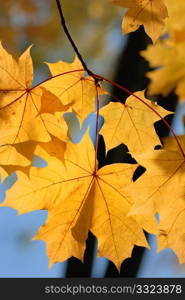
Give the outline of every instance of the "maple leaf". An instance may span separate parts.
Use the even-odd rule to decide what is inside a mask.
[[[152,214],[156,213],[162,204],[170,198],[174,197],[178,195],[183,196],[184,194],[184,180],[185,159],[181,149],[177,148],[176,151],[172,150],[168,150],[166,145],[165,148],[161,150],[156,150],[148,152],[141,154],[133,154],[134,158],[147,170],[134,184],[133,194],[133,198],[135,202],[135,207],[132,208],[133,211],[139,210],[141,214]]]
[[[47,116],[57,111],[61,111],[65,110],[64,107],[58,99],[48,91],[38,86],[31,88],[31,84],[33,79],[33,67],[30,55],[30,47],[25,51],[17,62],[0,44],[0,71],[1,75],[0,86],[0,112],[1,130],[0,145],[1,149],[0,154],[0,162],[4,161],[3,165],[19,165],[24,167],[31,162],[22,155],[24,151],[24,155],[28,149],[23,150],[24,142],[28,141],[49,142],[51,139],[47,126],[48,122],[43,120],[50,117]],[[17,153],[16,145],[21,143],[22,146],[18,148],[22,151]],[[67,129],[65,125],[63,128],[62,134],[67,133]],[[52,100],[53,105],[50,104]]]
[[[43,84],[44,87],[49,90],[55,95],[59,98],[64,105],[70,105],[74,113],[76,113],[79,117],[81,122],[86,118],[89,113],[95,111],[95,97],[96,97],[102,94],[107,94],[107,92],[103,90],[100,86],[96,87],[93,77],[89,76],[84,76],[85,72],[81,63],[77,57],[75,57],[74,61],[71,63],[61,61],[54,63],[47,63],[48,66],[51,72],[52,76],[51,80],[50,80]]]
[[[178,42],[185,40],[185,21],[183,15],[184,17],[185,7],[185,3],[183,0],[179,0],[177,6],[176,2],[170,0],[166,0],[166,5],[167,5],[170,17],[167,21],[167,32],[169,32],[172,39]]]
[[[183,149],[185,150],[185,135],[178,140],[180,141],[184,140],[180,148],[174,140],[172,144],[168,141],[165,142],[165,146],[163,150],[157,150],[139,155],[135,154],[134,157],[140,164],[146,168],[146,172],[134,183],[130,185],[129,189],[133,199],[134,204],[129,215],[135,214],[146,215],[154,215],[158,213],[160,218],[158,238],[159,240],[159,250],[170,247],[175,251],[181,263],[185,261],[185,257],[184,253],[185,245],[184,241],[185,231],[183,226],[185,214],[185,156]]]
[[[105,140],[106,146],[107,151],[123,143],[126,145],[131,153],[134,152],[141,153],[145,151],[154,149],[155,146],[161,144],[154,127],[154,123],[160,120],[160,118],[154,111],[154,110],[162,116],[160,117],[164,117],[171,112],[168,111],[148,100],[144,96],[144,91],[140,91],[135,93],[135,95],[142,99],[143,102],[140,101],[133,96],[128,97],[125,104],[117,102],[111,102],[107,105],[100,109],[100,113],[105,119],[101,132]]]
[[[148,87],[150,94],[161,94],[165,96],[169,94],[173,90],[175,89],[175,92],[178,96],[180,101],[183,102],[185,98],[185,66],[184,59],[185,41],[180,43],[173,41],[159,41],[156,45],[152,45],[148,46],[147,50],[141,51],[141,55],[149,62],[151,67],[158,68],[152,71],[147,72],[147,76],[150,80],[150,83]]]
[[[40,88],[30,91],[30,88],[33,77],[33,68],[30,53],[30,48],[22,54],[22,55],[17,62],[0,44],[0,69],[1,73],[0,90],[0,116],[2,129],[1,132],[1,144],[13,144],[23,142],[30,139],[42,141],[49,141],[50,138],[40,117],[38,119],[37,115],[39,111],[41,103],[42,91]]]
[[[12,156],[13,158],[13,164],[9,158],[9,164],[5,163],[7,162],[2,162],[3,167],[5,171],[6,171],[8,175],[18,170],[24,173],[28,176],[29,176],[29,174],[30,168],[32,164],[31,164],[35,156],[35,155],[40,157],[43,153],[42,149],[43,149],[51,156],[53,156],[61,160],[63,160],[66,147],[66,141],[63,141],[54,136],[51,135],[51,141],[47,142],[38,142],[30,141],[18,144],[15,145],[14,150],[17,151],[15,155],[14,152]],[[21,152],[24,159],[27,159],[29,163],[23,164],[20,165],[20,158],[19,156]],[[42,147],[37,147],[38,145]]]
[[[49,91],[44,88],[43,93],[43,98],[47,100],[41,102],[41,105],[40,109],[39,114],[43,116],[43,114],[53,114],[57,112],[64,112],[70,109],[68,105],[63,105],[61,101],[53,94]],[[47,86],[47,82],[48,80],[45,81],[45,86]]]
[[[8,173],[4,170],[5,169],[0,167],[0,184],[2,184],[4,180],[8,177]]]
[[[171,248],[176,254],[179,261],[179,263],[185,263],[185,238],[184,240],[185,234],[184,226],[185,214],[185,206],[184,199],[185,193],[183,197],[176,197],[176,199],[171,198],[170,197],[166,207],[161,207],[160,212],[160,219],[158,237],[158,252],[162,250],[167,248]]]
[[[69,140],[68,135],[68,127],[64,118],[65,111],[63,112],[57,112],[53,114],[47,113],[43,113],[41,116],[46,128],[50,134],[65,142]],[[70,112],[70,110],[66,111],[69,112]]]
[[[0,165],[5,167],[7,165],[16,165],[18,164],[23,167],[26,166],[30,165],[30,161],[22,154],[17,151],[16,148],[10,145],[2,145],[0,148]]]
[[[175,151],[179,151],[179,146],[176,139],[172,136],[170,137],[164,137],[162,138],[163,144],[163,149]],[[179,135],[181,136],[177,136],[177,138],[183,150],[184,148],[185,150],[185,135]]]
[[[18,179],[12,188],[7,193],[6,200],[0,206],[9,206],[19,211],[19,213],[24,213],[40,209],[48,210],[48,218],[45,225],[40,228],[38,233],[35,238],[43,240],[47,243],[47,251],[51,265],[56,262],[63,261],[72,256],[76,257],[82,260],[85,247],[85,243],[89,229],[98,238],[98,250],[99,256],[104,256],[113,261],[115,265],[119,268],[124,259],[131,256],[132,248],[136,245],[148,247],[142,228],[150,230],[152,227],[147,225],[147,218],[142,220],[139,216],[127,216],[131,206],[131,202],[125,191],[125,187],[131,182],[133,173],[138,165],[126,164],[115,164],[106,166],[96,171],[97,165],[94,148],[92,144],[89,140],[87,133],[80,143],[76,145],[69,142],[66,147],[63,162],[56,158],[51,156],[42,149],[42,157],[48,162],[48,166],[44,168],[39,168],[33,167],[30,169],[29,178],[21,172],[17,172]]]
[[[138,29],[140,25],[143,25],[146,33],[150,36],[154,43],[163,32],[165,24],[165,20],[168,16],[168,12],[166,6],[162,0],[112,0],[113,3],[119,6],[123,7],[128,8],[128,10],[125,15],[123,20],[122,27],[123,33],[129,33]]]

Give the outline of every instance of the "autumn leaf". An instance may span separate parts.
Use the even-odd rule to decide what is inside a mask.
[[[42,119],[48,132],[52,135],[63,141],[65,141],[69,140],[68,135],[67,137],[68,129],[67,125],[64,119],[64,113],[66,112],[60,113],[62,112],[58,112],[54,114],[45,113],[47,114],[42,114]]]
[[[40,134],[38,131],[38,139],[45,141],[49,140],[49,136],[43,128],[43,125],[40,119],[35,125],[35,118],[38,113],[35,106],[35,101],[40,102],[41,94],[41,90],[37,91],[38,95],[28,93],[27,90],[31,85],[33,74],[33,69],[31,59],[29,53],[29,49],[21,56],[18,62],[13,59],[11,55],[6,52],[1,45],[0,48],[0,67],[1,73],[0,90],[0,99],[1,103],[0,107],[1,131],[1,137],[0,142],[2,147],[7,144],[12,145],[25,141],[37,134],[38,128],[37,126],[39,122]],[[8,164],[12,164],[13,162],[10,158],[10,150],[13,154],[13,159],[16,160],[15,154],[16,150],[11,147],[6,158],[3,157]],[[17,161],[22,165],[21,158]],[[30,119],[34,122],[30,124]]]
[[[183,150],[184,148],[185,150],[185,135],[179,135],[181,136],[177,136],[177,139],[176,141],[176,139],[172,136],[164,137],[162,138],[163,144],[163,148],[169,150],[175,151],[179,151],[179,146],[177,142],[178,139],[178,141],[180,144]]]
[[[134,31],[138,29],[140,25],[143,25],[146,33],[150,36],[154,44],[156,41],[163,32],[165,24],[165,20],[168,16],[168,12],[166,6],[162,0],[112,0],[113,3],[117,5],[128,9],[123,19],[122,27],[123,33],[129,33]]]
[[[41,85],[50,91],[59,98],[64,105],[70,105],[74,113],[77,114],[81,122],[86,118],[88,114],[95,111],[95,98],[100,96],[102,94],[107,94],[107,92],[103,90],[100,86],[96,87],[94,79],[90,76],[85,76],[85,72],[81,63],[77,57],[75,57],[74,61],[71,63],[61,61],[54,63],[47,63],[52,75],[52,79]]]
[[[183,197],[169,198],[168,205],[168,206],[164,207],[166,206],[161,207],[160,212],[160,219],[158,237],[158,252],[167,248],[171,248],[176,254],[179,261],[179,263],[185,263],[185,238],[184,240],[185,235],[184,224],[185,214],[185,210],[184,195]]]
[[[1,100],[0,110],[1,128],[2,126],[0,144],[13,144],[23,142],[32,139],[42,141],[49,141],[50,138],[40,117],[38,119],[37,115],[39,111],[41,103],[42,91],[40,88],[34,90],[34,92],[30,91],[30,87],[33,79],[33,68],[30,53],[30,48],[19,58],[18,62],[9,54],[6,51],[1,44],[0,49],[0,69],[1,73],[0,88],[0,102]]]
[[[141,51],[141,55],[148,61],[150,66],[155,69],[147,73],[147,77],[150,79],[149,90],[149,94],[161,94],[166,97],[171,91],[175,91],[175,92],[179,99],[179,101],[184,102],[185,96],[185,90],[184,86],[185,80],[185,73],[184,71],[185,67],[184,60],[185,38],[185,24],[183,16],[185,9],[185,4],[183,0],[179,0],[179,6],[174,1],[166,0],[166,4],[168,8],[170,17],[167,22],[167,34],[164,39],[159,41],[156,45],[149,45],[147,50]]]
[[[30,55],[30,47],[22,55],[17,62],[0,44],[0,70],[1,74],[0,87],[0,119],[1,123],[0,152],[0,162],[5,165],[19,165],[23,167],[31,163],[23,154],[23,151],[25,155],[27,148],[23,149],[24,143],[28,141],[49,142],[51,139],[48,126],[48,118],[50,119],[53,113],[57,111],[62,111],[66,109],[57,98],[48,91],[38,86],[31,88],[31,84],[33,79],[33,67]],[[65,133],[67,134],[67,128],[64,121],[63,129],[61,134],[64,138]],[[17,152],[16,145],[21,143],[20,151]]]
[[[161,115],[161,117],[165,117],[167,114],[172,113],[155,104],[155,103],[148,100],[144,97],[144,91],[140,91],[135,93],[135,95],[142,99],[143,102],[140,101],[133,96],[128,97],[125,104],[117,102],[111,102],[107,105],[100,109],[100,113],[105,119],[101,132],[105,140],[106,146],[107,151],[123,143],[126,145],[131,153],[133,152],[142,153],[142,152],[154,149],[155,146],[161,144],[154,127],[154,123],[160,120],[160,117],[155,112]]]
[[[185,64],[184,59],[185,41],[180,43],[173,41],[159,41],[156,45],[152,45],[148,46],[147,50],[141,51],[141,55],[149,62],[151,67],[155,68],[153,71],[147,72],[147,76],[150,80],[149,89],[149,93],[153,95],[157,94],[161,94],[167,96],[173,89],[179,98],[180,101],[183,102],[185,98]]]
[[[49,91],[45,89],[43,89],[43,95],[44,101],[41,102],[41,105],[39,113],[40,115],[48,113],[49,114],[53,114],[57,112],[64,112],[70,109],[68,105],[63,105],[61,101],[53,94]],[[47,84],[48,80],[45,81],[45,85],[47,88]]]
[[[0,183],[2,184],[7,177],[8,177],[8,173],[2,168],[0,166]]]
[[[47,245],[47,252],[51,266],[54,262],[63,261],[72,256],[82,260],[85,248],[85,243],[89,229],[98,238],[98,250],[99,256],[105,256],[114,262],[118,269],[124,259],[131,256],[132,248],[136,245],[148,247],[142,228],[147,229],[147,222],[136,216],[127,216],[131,206],[131,202],[125,191],[125,187],[132,181],[132,177],[137,165],[127,164],[115,164],[104,167],[96,171],[97,163],[95,160],[95,153],[94,148],[87,134],[78,145],[68,142],[63,161],[51,156],[42,149],[42,157],[48,162],[48,166],[44,168],[39,168],[33,167],[30,169],[29,178],[21,172],[17,172],[18,179],[12,188],[7,193],[6,201],[0,206],[9,206],[19,211],[19,213],[24,213],[42,209],[48,210],[48,218],[45,225],[40,228],[38,233],[35,238],[45,241]]]
[[[177,5],[175,1],[167,0],[165,0],[166,4],[168,8],[169,16],[170,16],[167,20],[167,32],[169,32],[172,39],[178,42],[185,40],[185,21],[183,15],[184,17],[185,7],[185,3],[183,0],[179,0]]]
[[[29,176],[30,167],[31,167],[33,160],[35,156],[42,156],[43,152],[42,148],[43,149],[51,156],[53,156],[61,160],[63,160],[66,147],[66,141],[63,141],[54,136],[51,135],[51,141],[47,142],[38,142],[30,141],[18,144],[15,145],[14,150],[17,151],[15,155],[13,152],[12,156],[14,161],[11,164],[11,160],[9,158],[9,164],[5,163],[7,162],[2,162],[3,168],[7,173],[9,175],[14,172],[18,170]],[[21,152],[22,154],[21,158],[22,156],[25,160],[27,158],[28,162],[25,165],[21,164],[20,166],[20,158],[19,156]],[[38,145],[40,146],[42,147],[38,147]]]
[[[165,142],[164,150],[157,150],[139,155],[135,154],[134,156],[138,163],[139,163],[146,168],[146,172],[135,182],[129,186],[129,188],[134,204],[129,215],[135,214],[144,215],[154,215],[158,213],[160,217],[158,238],[159,236],[159,250],[170,247],[175,251],[179,258],[180,262],[185,262],[185,258],[183,250],[185,246],[184,241],[185,230],[183,224],[185,208],[185,179],[184,175],[185,173],[185,156],[183,151],[184,149],[185,141],[177,146],[177,140],[173,137],[172,147],[169,141]],[[179,140],[180,141],[184,140],[184,136]]]
[[[184,177],[185,161],[182,147],[175,150],[167,150],[167,145],[164,149],[160,150],[156,150],[149,152],[141,154],[132,154],[139,164],[146,168],[146,172],[134,183],[134,188],[132,194],[135,204],[135,206],[131,209],[138,212],[138,211],[142,214],[154,214],[159,212],[160,207],[164,202],[166,205],[170,198],[174,198],[174,201],[178,195],[183,196],[184,194]]]
[[[16,148],[10,145],[2,145],[0,148],[0,165],[4,167],[7,165],[16,165],[18,164],[23,167],[26,166],[30,165],[30,161],[22,154],[17,151]]]

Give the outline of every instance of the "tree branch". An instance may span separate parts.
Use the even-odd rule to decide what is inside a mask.
[[[56,0],[56,2],[57,6],[61,21],[61,24],[65,34],[67,37],[67,38],[71,44],[71,45],[75,52],[81,62],[82,65],[84,69],[88,74],[89,75],[93,77],[95,81],[96,86],[101,80],[95,77],[93,72],[88,68],[81,54],[78,49],[78,48],[75,43],[70,33],[66,24],[65,18],[63,12],[62,5],[60,0]]]

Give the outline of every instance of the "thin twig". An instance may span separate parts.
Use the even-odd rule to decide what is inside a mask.
[[[78,49],[78,48],[75,43],[70,33],[66,24],[65,18],[63,12],[62,5],[60,0],[56,0],[58,11],[60,16],[61,22],[62,27],[68,39],[71,44],[71,45],[75,52],[81,62],[82,65],[84,69],[88,74],[94,78],[95,82],[95,84],[99,84],[97,83],[101,80],[100,79],[96,78],[93,73],[87,66],[81,54]]]
[[[71,44],[71,45],[79,59],[84,69],[94,80],[95,86],[96,86],[97,96],[96,103],[97,107],[96,118],[96,131],[95,136],[96,134],[95,149],[95,164],[94,175],[96,175],[97,171],[97,164],[96,159],[97,161],[98,143],[99,134],[98,136],[99,115],[99,105],[98,90],[99,82],[103,80],[101,78],[97,78],[94,74],[87,66],[72,37],[70,33],[66,24],[65,18],[63,12],[62,5],[60,0],[56,0],[57,6],[59,13],[61,21],[61,24],[65,34]]]

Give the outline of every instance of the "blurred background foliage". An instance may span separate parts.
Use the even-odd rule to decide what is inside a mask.
[[[46,73],[46,68],[42,64],[43,61],[55,61],[60,59],[73,60],[74,54],[68,42],[60,25],[60,21],[55,1],[51,0],[31,0],[27,1],[23,0],[0,0],[0,38],[5,46],[12,52],[17,55],[32,43],[34,45],[32,52],[34,60],[35,66],[39,68],[39,72]],[[119,8],[113,5],[106,0],[84,0],[76,1],[63,1],[62,3],[67,23],[73,37],[85,58],[95,69],[94,60],[102,60],[101,66],[105,74],[111,72],[110,57],[117,41],[116,35],[120,34],[122,28],[118,25],[121,20],[122,12]],[[115,37],[110,44],[110,37],[115,30]]]

